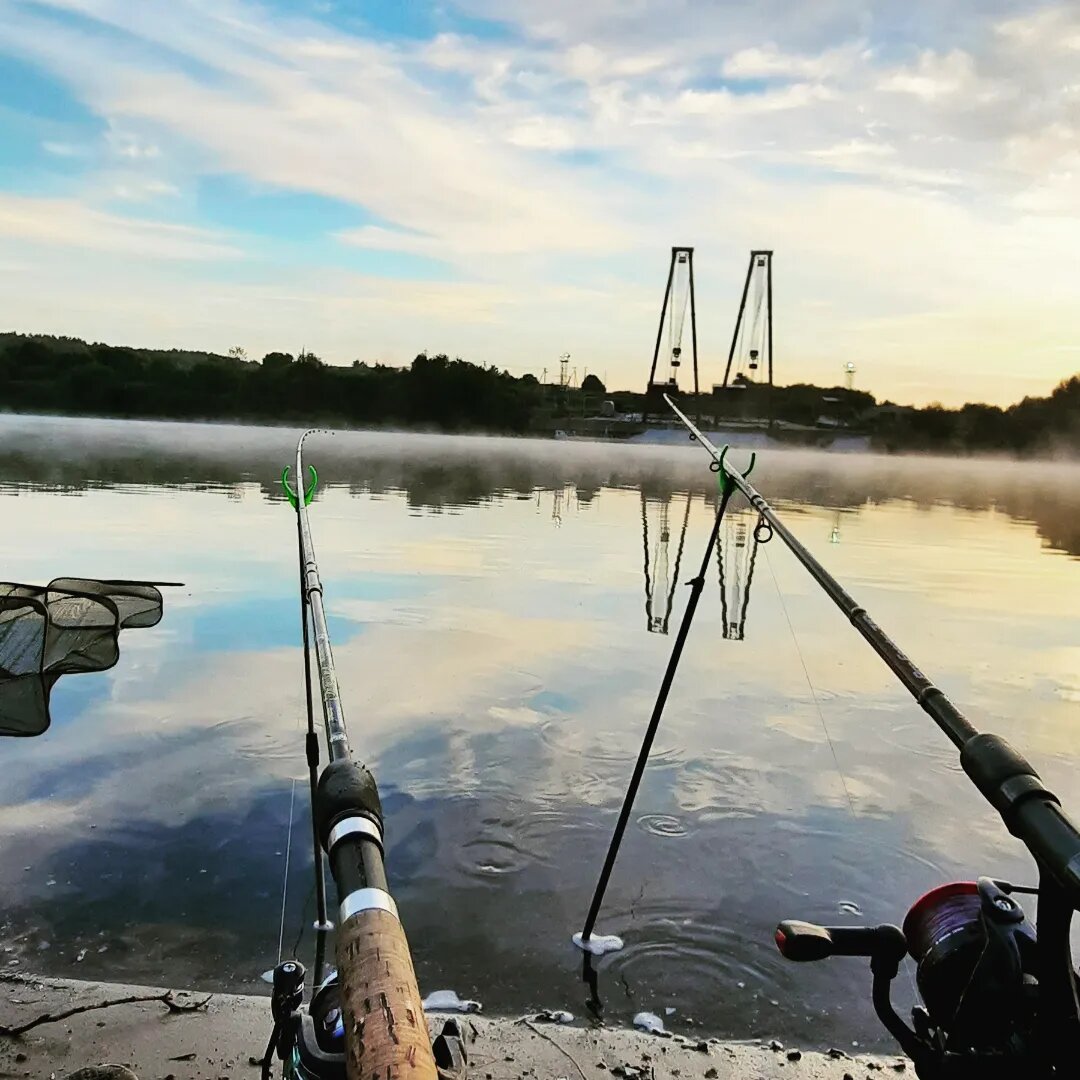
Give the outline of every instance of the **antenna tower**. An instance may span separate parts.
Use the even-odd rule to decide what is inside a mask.
[[[689,309],[691,338],[690,343],[693,368],[693,391],[696,397],[699,392],[699,378],[693,264],[694,249],[690,247],[672,247],[671,256],[646,393],[646,401],[643,418],[647,419],[650,411],[667,414],[661,395],[678,391],[677,375],[683,361],[683,344],[686,315]],[[657,368],[661,363],[662,347],[664,358],[666,379],[657,380]],[[667,343],[663,342],[665,327],[667,328]]]
[[[750,257],[725,371],[722,388],[744,387],[752,383],[766,382],[771,387],[773,383],[773,331],[772,266],[773,252],[769,250],[752,250]]]

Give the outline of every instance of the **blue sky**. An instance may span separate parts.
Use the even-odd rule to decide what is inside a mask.
[[[478,0],[370,2],[363,0],[0,0],[0,329],[62,333],[120,343],[246,350],[254,356],[301,341],[332,362],[406,362],[420,349],[441,350],[520,371],[551,369],[562,352],[621,387],[644,382],[671,244],[695,245],[703,382],[719,380],[749,248],[775,248],[777,379],[838,382],[844,362],[857,363],[859,385],[901,401],[1009,400],[1046,390],[1080,365],[1080,9],[1014,1],[846,0],[799,6],[768,0],[750,6],[689,0]]]

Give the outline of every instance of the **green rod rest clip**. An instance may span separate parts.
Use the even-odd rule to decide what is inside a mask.
[[[291,486],[289,482],[289,468],[287,465],[283,470],[280,482],[292,507],[298,510],[298,494]],[[303,494],[303,504],[306,508],[312,501],[318,482],[317,472],[314,466],[309,464],[310,482]]]

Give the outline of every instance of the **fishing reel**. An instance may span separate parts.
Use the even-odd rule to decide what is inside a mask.
[[[1046,1001],[1038,980],[1043,967],[1035,932],[1010,892],[1036,892],[981,877],[978,882],[955,882],[938,887],[920,898],[907,913],[902,930],[889,924],[877,927],[824,927],[793,920],[781,922],[774,936],[782,956],[796,962],[816,961],[831,956],[868,956],[873,976],[873,1004],[880,1019],[912,1061],[921,1080],[952,1080],[1058,1076],[1048,1044]],[[912,1027],[899,1017],[890,1000],[891,984],[907,954],[915,961],[917,986],[923,1003],[912,1011]],[[1068,1002],[1058,1015],[1062,1026],[1068,1025]],[[1075,978],[1069,966],[1068,971],[1075,1013]]]
[[[332,972],[315,991],[307,1008],[303,1008],[304,966],[297,961],[289,960],[274,969],[271,1009],[274,1020],[274,1030],[263,1061],[262,1080],[270,1080],[274,1056],[283,1063],[283,1080],[346,1080],[345,1053],[345,1027],[340,1001],[340,990],[336,972]],[[468,1063],[465,1034],[458,1018],[449,1018],[431,1046],[440,1080],[468,1080]]]

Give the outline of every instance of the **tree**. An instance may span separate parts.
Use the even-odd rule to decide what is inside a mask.
[[[581,390],[586,392],[603,394],[607,392],[604,384],[595,374],[589,373],[583,379],[581,385]]]
[[[241,345],[235,345],[228,350],[228,356],[239,361],[246,361],[248,357],[246,350]]]
[[[262,362],[262,366],[268,370],[280,370],[288,367],[293,363],[294,359],[292,355],[288,353],[278,352],[271,352],[264,355]]]

